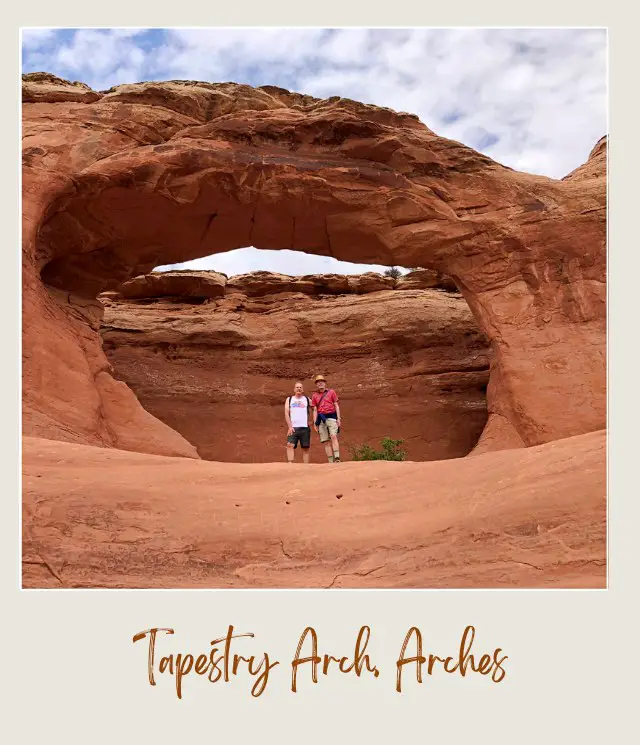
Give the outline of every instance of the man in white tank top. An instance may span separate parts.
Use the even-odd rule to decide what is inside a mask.
[[[308,397],[304,395],[302,382],[296,381],[294,388],[294,394],[286,399],[284,408],[285,418],[288,427],[286,452],[288,462],[293,463],[296,449],[299,441],[302,451],[303,463],[309,463],[310,433],[309,416],[311,409]]]

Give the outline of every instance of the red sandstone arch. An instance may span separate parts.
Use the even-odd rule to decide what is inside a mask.
[[[24,343],[24,429],[27,434],[169,454],[196,455],[187,441],[141,409],[131,391],[112,378],[96,332],[100,310],[95,294],[154,267],[249,245],[265,248],[291,248],[352,261],[432,267],[454,278],[494,348],[488,398],[490,417],[478,450],[530,445],[605,427],[605,142],[598,143],[586,164],[562,181],[515,172],[460,144],[438,137],[414,117],[342,99],[319,100],[274,88],[182,82],[120,86],[104,94],[43,74],[24,75],[23,263]]]

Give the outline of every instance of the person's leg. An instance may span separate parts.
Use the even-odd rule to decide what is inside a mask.
[[[303,463],[308,464],[310,461],[310,450],[311,433],[310,426],[300,430],[300,442],[302,453]]]
[[[337,420],[328,420],[330,436],[331,439],[332,453],[334,457],[334,462],[340,462],[340,454],[338,438],[338,431]]]
[[[333,463],[334,461],[333,451],[329,433],[326,422],[321,422],[318,426],[318,431],[320,436],[320,440],[323,445],[324,443],[325,452],[330,463]]]
[[[293,463],[295,455],[295,449],[297,446],[298,438],[294,429],[294,433],[287,437],[287,446],[286,451],[287,455],[287,459],[289,463]]]
[[[334,461],[340,461],[340,455],[339,444],[337,435],[331,435],[331,442],[332,450],[334,458]]]

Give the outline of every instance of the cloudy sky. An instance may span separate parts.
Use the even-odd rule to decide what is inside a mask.
[[[152,80],[185,79],[278,86],[319,97],[338,95],[415,114],[436,133],[462,142],[515,169],[560,178],[585,161],[593,145],[607,130],[606,31],[597,29],[392,29],[27,29],[23,30],[23,72],[46,71],[103,90],[118,84]],[[345,264],[326,257],[313,257],[287,251],[273,252],[249,248],[195,261],[184,266],[218,269],[229,274],[260,269],[296,274],[335,271],[349,273],[380,268]]]

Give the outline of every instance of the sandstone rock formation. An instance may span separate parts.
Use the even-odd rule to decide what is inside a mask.
[[[606,551],[604,432],[574,437],[536,447],[483,454],[476,457],[429,463],[343,463],[339,465],[225,464],[170,458],[25,437],[25,496],[23,502],[23,584],[27,587],[202,587],[384,587],[407,588],[442,587],[605,587]]]
[[[146,410],[182,434],[205,459],[242,462],[276,461],[284,459],[285,426],[282,407],[296,379],[301,378],[311,396],[314,373],[323,372],[340,392],[343,419],[342,454],[349,459],[350,448],[366,444],[377,447],[385,435],[403,439],[409,460],[433,460],[465,456],[476,444],[487,419],[486,390],[489,374],[489,352],[486,337],[479,331],[462,296],[436,289],[393,289],[395,280],[374,273],[353,277],[330,275],[291,277],[263,272],[228,279],[214,272],[169,272],[138,277],[121,286],[122,297],[112,292],[103,298],[105,309],[102,332],[105,351],[117,377],[132,389]],[[327,460],[316,440],[311,449],[312,463]],[[209,283],[225,297],[207,300]]]
[[[426,267],[452,277],[493,347],[488,397],[489,419],[478,450],[531,445],[602,428],[605,422],[605,188],[603,143],[596,148],[588,165],[561,181],[513,171],[460,144],[438,136],[413,116],[338,98],[320,100],[276,88],[180,81],[119,86],[101,94],[45,74],[26,74],[23,113],[24,159],[23,177],[24,427],[26,434],[151,452],[193,455],[193,447],[138,406],[131,391],[113,381],[95,329],[84,320],[78,308],[101,292],[160,265],[245,246],[297,249],[353,261]]]
[[[33,73],[23,76],[22,95],[23,103],[50,102],[75,102],[90,103],[100,100],[101,94],[94,91],[87,85],[78,81],[72,82],[62,79],[50,73],[43,72],[39,73]]]
[[[563,178],[564,181],[588,180],[599,181],[606,172],[607,160],[607,137],[602,137],[596,144],[592,150],[586,163],[585,163]]]
[[[417,269],[401,277],[397,280],[396,285],[399,289],[415,289],[438,288],[444,289],[453,292],[457,292],[458,288],[452,279],[432,270],[426,269]]]
[[[586,163],[561,180],[515,172],[456,142],[437,136],[414,116],[338,98],[322,100],[276,88],[178,81],[124,85],[101,93],[43,72],[23,76],[23,428],[24,432],[23,583],[29,587],[344,587],[602,587],[605,582],[605,305],[605,139],[597,144]],[[199,461],[197,448],[223,450],[228,427],[223,420],[219,439],[203,442],[204,420],[192,433],[174,402],[198,415],[188,391],[211,391],[214,358],[239,391],[258,389],[266,405],[276,394],[274,359],[284,380],[310,373],[317,361],[307,355],[303,371],[286,338],[316,338],[328,314],[348,344],[334,348],[335,375],[389,382],[389,392],[411,397],[418,377],[422,404],[435,422],[438,400],[473,413],[478,432],[486,413],[477,398],[489,360],[488,419],[472,457],[424,463],[232,464]],[[359,262],[424,268],[422,273],[391,284],[382,278],[223,278],[145,277],[153,268],[249,245],[293,249]],[[442,458],[462,453],[464,433],[449,414],[440,420],[441,448],[417,455]],[[163,384],[169,384],[174,403],[159,400]],[[157,417],[145,408],[119,375],[126,378]],[[472,324],[455,290],[459,290],[475,318]],[[431,442],[422,429],[415,441]]]
[[[119,289],[119,294],[126,298],[148,298],[171,297],[191,298],[195,300],[202,300],[219,297],[225,295],[226,276],[215,272],[175,271],[171,272],[161,272],[138,276],[124,283]]]

